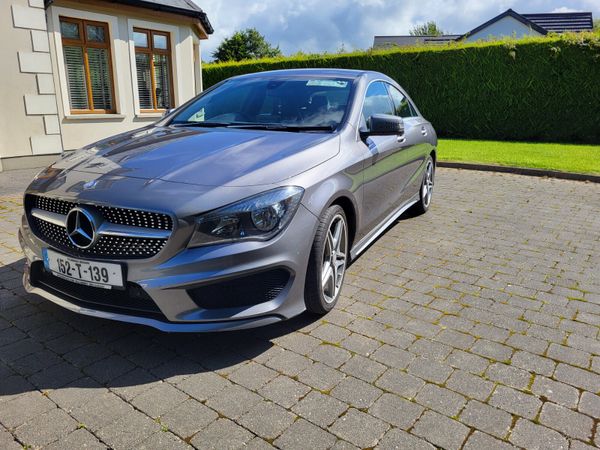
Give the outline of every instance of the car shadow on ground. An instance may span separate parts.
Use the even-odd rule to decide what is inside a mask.
[[[35,295],[27,294],[21,286],[20,277],[24,261],[23,259],[0,269],[0,360],[0,398],[36,390],[44,391],[66,387],[81,388],[105,386],[109,388],[126,388],[167,379],[178,379],[203,372],[218,371],[229,373],[249,360],[257,358],[274,347],[273,341],[290,339],[290,345],[302,346],[302,340],[292,343],[292,332],[315,325],[319,318],[306,313],[290,320],[259,328],[235,331],[203,333],[165,333],[149,327],[106,320],[77,314]]]

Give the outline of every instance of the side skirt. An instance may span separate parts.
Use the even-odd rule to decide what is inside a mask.
[[[375,240],[399,217],[412,206],[419,201],[419,191],[415,195],[389,215],[368,234],[353,247],[350,253],[351,259],[354,259],[360,254]]]

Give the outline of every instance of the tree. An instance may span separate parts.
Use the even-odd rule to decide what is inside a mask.
[[[600,19],[595,19],[593,23],[593,30],[596,31],[600,31]]]
[[[224,39],[218,47],[212,54],[216,62],[233,61],[239,61],[247,59],[253,59],[282,56],[282,53],[278,46],[274,47],[266,41],[265,37],[258,32],[255,28],[248,28],[244,30],[235,32],[232,36]]]
[[[439,28],[435,21],[428,21],[426,23],[414,26],[409,32],[410,35],[415,36],[439,36],[445,34],[445,32]]]

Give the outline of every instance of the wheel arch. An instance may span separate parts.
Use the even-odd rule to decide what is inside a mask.
[[[348,248],[352,248],[356,234],[357,226],[357,215],[356,208],[353,201],[349,197],[344,195],[340,195],[334,199],[329,203],[328,207],[335,205],[340,206],[344,211],[348,224],[348,231],[349,243]]]

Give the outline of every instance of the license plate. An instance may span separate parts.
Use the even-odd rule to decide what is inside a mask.
[[[84,260],[70,257],[49,249],[43,249],[44,266],[55,275],[68,280],[85,285],[110,289],[114,287],[123,288],[123,271],[121,265],[118,264]]]

